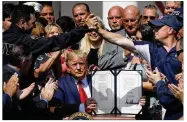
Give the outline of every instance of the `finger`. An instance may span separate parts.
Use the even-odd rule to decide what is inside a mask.
[[[146,75],[149,79],[150,77],[150,73],[149,75],[146,71]]]
[[[169,83],[168,87],[173,95],[175,96],[175,92]]]
[[[151,71],[150,72],[147,68],[146,71],[146,73],[150,76],[152,74]]]
[[[177,92],[173,86],[171,85],[173,84],[168,84],[168,86],[171,92],[175,95],[176,95],[176,91]]]
[[[93,18],[95,15],[91,13],[92,14],[89,14],[88,18]]]
[[[6,88],[6,82],[4,82],[4,88]]]
[[[175,92],[179,91],[178,87],[173,84],[171,84],[171,86]]]

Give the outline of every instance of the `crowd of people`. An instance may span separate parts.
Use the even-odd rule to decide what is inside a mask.
[[[72,8],[73,19],[69,16],[62,16],[57,19],[54,15],[54,10],[51,5],[28,2],[21,5],[16,5],[9,3],[3,4],[3,120],[26,120],[41,119],[46,120],[61,119],[76,112],[86,112],[91,114],[93,110],[97,109],[97,101],[91,97],[91,91],[92,83],[90,74],[92,70],[110,70],[114,69],[121,70],[142,70],[142,79],[143,96],[140,100],[142,108],[153,99],[157,100],[162,107],[167,110],[164,116],[164,120],[172,120],[183,119],[183,50],[183,3],[180,1],[166,1],[163,15],[159,15],[158,8],[154,5],[146,5],[141,12],[138,7],[134,5],[129,5],[124,8],[117,6],[111,7],[108,12],[108,23],[111,30],[106,29],[105,25],[100,17],[93,14],[89,7],[86,3],[76,3]],[[149,103],[148,107],[154,106]]]

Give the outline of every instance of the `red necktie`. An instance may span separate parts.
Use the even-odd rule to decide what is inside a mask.
[[[81,103],[85,103],[86,99],[87,101],[87,96],[82,86],[82,81],[78,81],[78,88],[80,97]]]

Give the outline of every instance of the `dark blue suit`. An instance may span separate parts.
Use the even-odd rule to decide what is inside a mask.
[[[61,106],[65,107],[66,114],[71,114],[75,112],[78,112],[79,110],[79,106],[81,103],[79,93],[76,85],[73,76],[69,75],[67,75],[63,77],[58,80],[58,89],[54,94],[52,101],[51,99],[51,104],[55,106]],[[87,76],[87,81],[90,88],[91,91],[91,77]]]

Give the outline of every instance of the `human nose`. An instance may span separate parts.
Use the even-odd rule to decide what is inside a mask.
[[[80,64],[77,64],[76,68],[79,69],[80,69]]]

